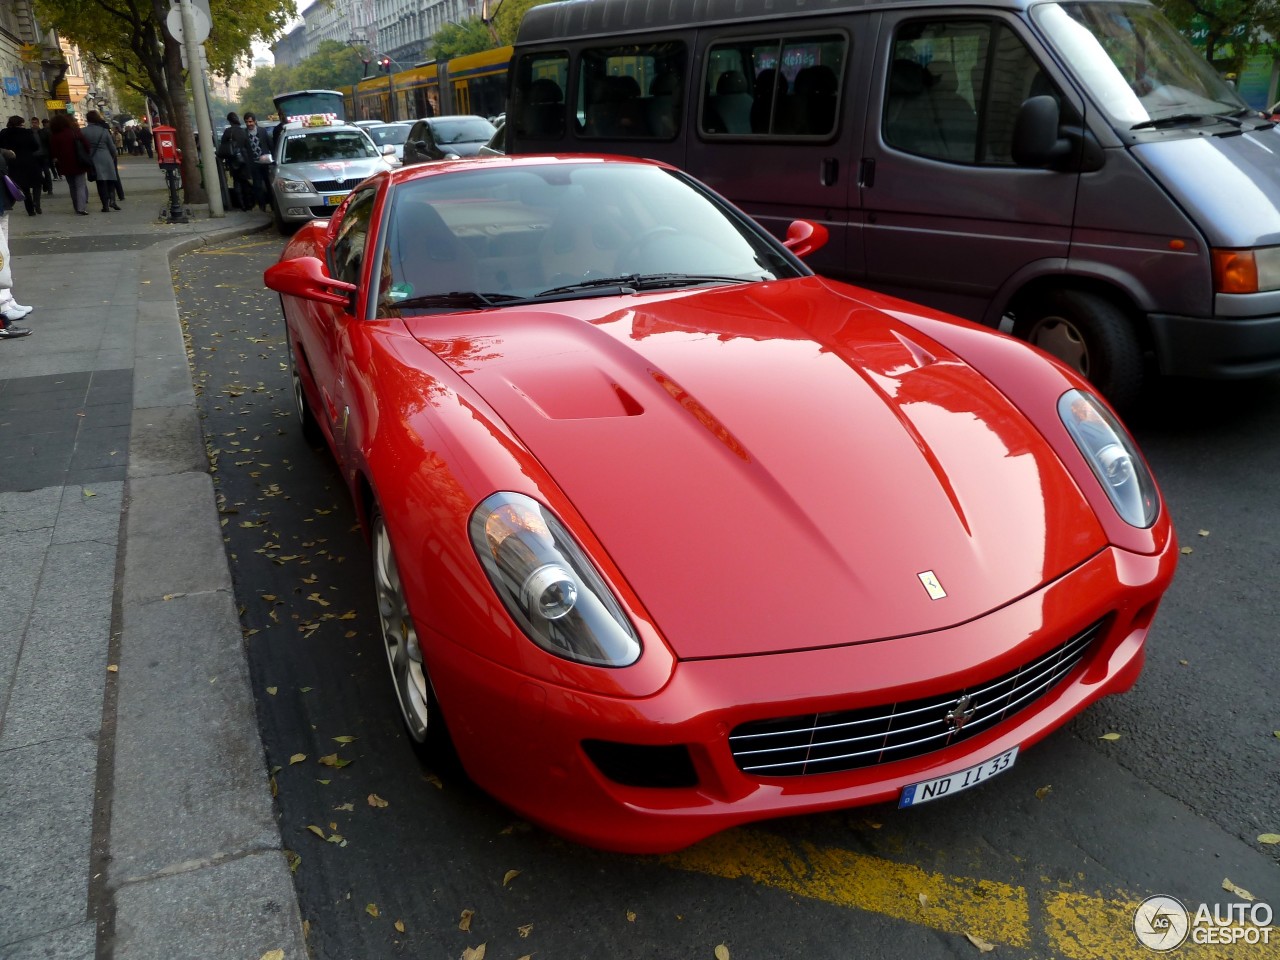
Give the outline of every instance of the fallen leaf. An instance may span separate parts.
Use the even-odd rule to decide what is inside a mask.
[[[386,800],[380,797],[376,794],[371,793],[367,798],[368,805],[375,808],[385,808],[390,804]]]
[[[1036,798],[1042,800],[1050,794],[1052,790],[1052,785],[1046,785],[1034,791]]]
[[[516,869],[511,869],[506,872],[503,879],[503,886],[508,885],[513,880],[520,875],[521,871]]]
[[[990,952],[995,949],[994,945],[972,934],[966,934],[966,939],[982,953]]]
[[[423,777],[426,781],[434,786],[438,789],[443,789],[443,784],[439,777],[433,774],[424,774]]]
[[[284,850],[291,873],[296,873],[302,858],[296,852],[289,850]]]
[[[93,491],[86,489],[84,491],[84,495],[86,498],[91,497],[96,497],[97,494]]]
[[[314,825],[307,825],[306,829],[322,839],[325,839],[326,835],[321,827]]]
[[[333,767],[339,770],[352,762],[352,761],[338,757],[336,753],[323,756],[317,761],[322,765]]]
[[[1204,537],[1208,537],[1210,534],[1210,530],[1202,529],[1198,531],[1199,536]]]
[[[403,934],[406,929],[405,925],[402,920],[396,920],[393,925],[396,931]]]
[[[375,903],[370,903],[366,905],[365,912],[373,918],[378,918],[380,915],[379,909]]]
[[[1257,899],[1248,891],[1232,883],[1228,878],[1224,878],[1222,885],[1223,889],[1233,893],[1242,899],[1248,901],[1253,901]]]
[[[634,911],[628,910],[626,912],[626,918],[628,922],[635,922],[637,915]]]
[[[284,960],[285,954],[283,949],[273,949],[265,952],[258,960]]]
[[[928,896],[921,892],[918,896],[918,900],[922,908],[928,908]]]
[[[460,920],[458,924],[458,929],[464,932],[470,932],[471,922],[475,910],[467,908],[461,911]]]
[[[290,766],[302,762],[303,762],[307,759],[307,755],[303,753],[296,753],[290,757]]]
[[[269,695],[276,696],[278,689],[278,687],[272,686],[265,688]]]
[[[717,960],[730,960],[730,953],[728,948],[725,944],[721,943],[714,948],[714,955]]]
[[[1116,741],[1121,738],[1121,734],[1112,732],[1103,735],[1099,737],[1100,740],[1109,741]]]
[[[348,744],[354,742],[357,738],[350,736],[340,736],[332,738],[335,742],[342,744]]]
[[[477,948],[465,948],[461,956],[461,960],[484,960],[486,943],[482,943]]]
[[[119,669],[118,664],[109,664],[106,671],[113,673],[118,673]]]
[[[354,812],[354,807],[353,803],[349,802],[340,805],[334,808],[336,811],[349,812]]]
[[[1180,549],[1180,554],[1188,555],[1193,553],[1193,547],[1185,546]]]
[[[1274,833],[1264,833],[1257,837],[1258,842],[1269,845],[1280,844],[1280,834]]]
[[[517,932],[521,938],[527,938],[532,931],[534,925],[531,923],[519,926],[518,925]]]

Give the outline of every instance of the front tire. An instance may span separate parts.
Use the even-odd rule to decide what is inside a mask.
[[[1141,393],[1144,374],[1143,352],[1131,316],[1109,299],[1089,291],[1061,289],[1052,292],[1017,311],[1013,334],[1053,355],[1090,381],[1117,409],[1131,406]]]
[[[295,411],[304,439],[312,446],[324,445],[325,439],[321,427],[310,407],[305,392],[292,342],[286,328],[286,342],[289,356],[293,396],[295,405]]]
[[[404,724],[415,749],[423,759],[435,763],[449,760],[453,755],[451,741],[427,671],[418,633],[409,610],[392,543],[381,511],[375,506],[371,522],[375,593],[377,600],[380,626],[392,679]]]

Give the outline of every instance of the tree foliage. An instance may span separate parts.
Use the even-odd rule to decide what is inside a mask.
[[[1157,4],[1179,31],[1199,45],[1202,40],[1205,57],[1221,69],[1237,72],[1242,69],[1245,60],[1258,53],[1276,48],[1275,38],[1280,37],[1280,0],[1156,0]]]
[[[428,58],[438,60],[446,60],[491,49],[496,46],[488,29],[478,17],[470,17],[459,22],[445,24],[442,28],[435,32],[427,49]]]

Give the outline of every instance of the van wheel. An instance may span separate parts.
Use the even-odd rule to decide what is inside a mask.
[[[1144,369],[1143,353],[1130,316],[1109,299],[1091,292],[1067,289],[1053,291],[1027,308],[1018,310],[1013,331],[1015,335],[1051,354],[1091,381],[1114,406],[1122,408],[1132,404],[1141,392]]]

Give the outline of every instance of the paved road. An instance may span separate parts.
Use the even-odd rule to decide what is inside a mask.
[[[377,634],[367,555],[341,482],[327,455],[305,446],[294,421],[276,296],[260,288],[261,270],[279,253],[279,240],[261,236],[183,258],[180,309],[189,323],[196,374],[268,758],[275,770],[284,841],[297,855],[295,878],[316,958],[456,956],[485,942],[487,957],[709,957],[724,943],[734,959],[977,956],[968,935],[995,944],[1001,957],[1147,957],[1128,929],[1134,903],[1153,893],[1173,894],[1192,904],[1228,902],[1224,878],[1280,907],[1278,848],[1257,843],[1258,834],[1280,831],[1276,781],[1280,762],[1275,578],[1279,565],[1280,379],[1244,384],[1165,384],[1133,421],[1168,497],[1187,553],[1157,622],[1145,676],[1132,694],[1109,699],[1027,754],[998,783],[910,813],[879,807],[779,821],[722,835],[673,857],[629,857],[584,850],[527,826],[454,773],[422,770],[401,731]],[[1276,943],[1269,948],[1181,948],[1178,957],[1280,957]]]

